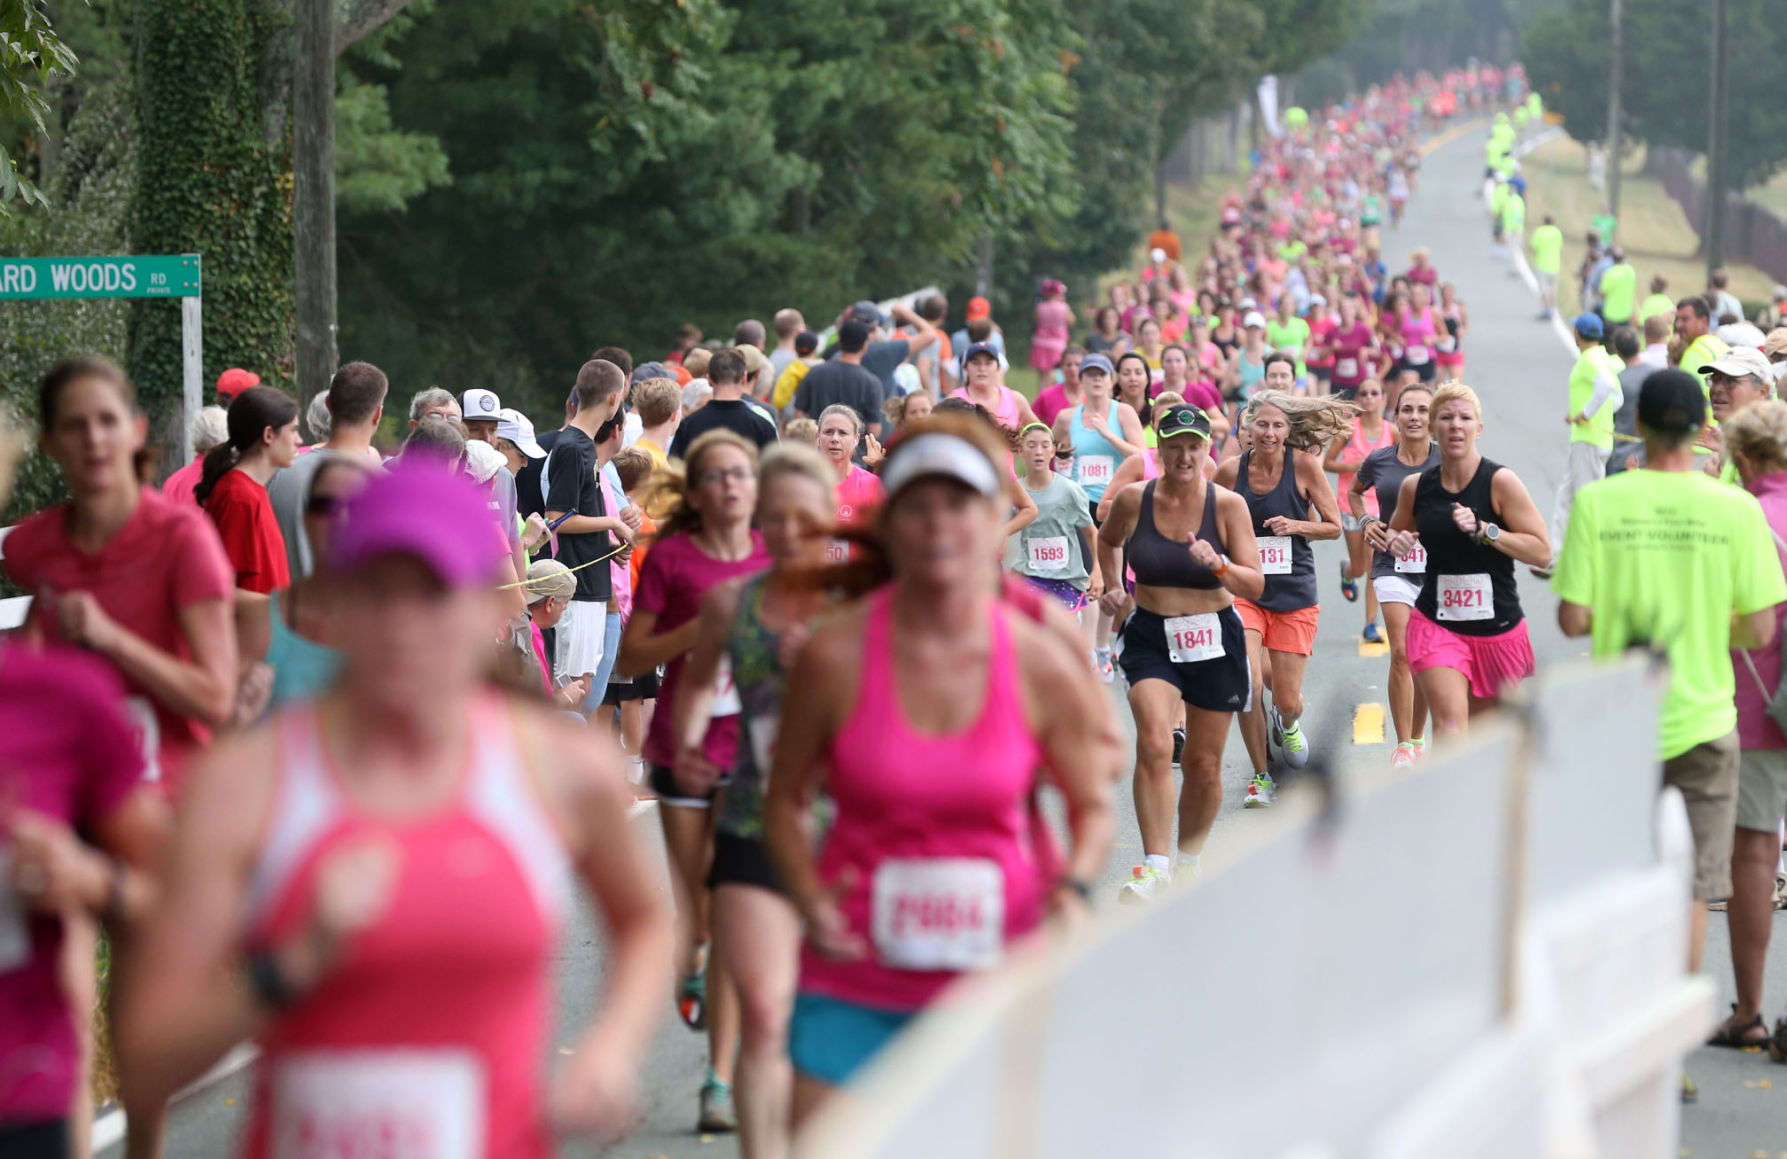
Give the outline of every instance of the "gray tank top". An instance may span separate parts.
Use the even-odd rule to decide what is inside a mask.
[[[1314,606],[1318,600],[1312,548],[1303,536],[1275,537],[1266,527],[1265,520],[1276,515],[1302,521],[1310,520],[1310,504],[1298,487],[1293,459],[1294,452],[1287,449],[1279,480],[1272,489],[1262,494],[1251,490],[1248,480],[1251,450],[1242,453],[1237,474],[1236,492],[1248,503],[1260,549],[1262,566],[1265,571],[1265,589],[1257,604],[1268,611],[1288,612]]]

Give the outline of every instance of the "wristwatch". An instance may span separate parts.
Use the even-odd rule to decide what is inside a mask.
[[[1502,529],[1494,523],[1480,523],[1478,538],[1479,543],[1485,546],[1494,546],[1498,540]]]

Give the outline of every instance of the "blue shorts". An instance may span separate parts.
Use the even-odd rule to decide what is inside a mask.
[[[1042,578],[1024,575],[1025,582],[1042,594],[1052,599],[1065,610],[1069,612],[1077,612],[1088,606],[1086,590],[1070,581]]]
[[[845,1085],[917,1016],[915,1012],[881,1010],[809,992],[798,993],[789,1026],[789,1052],[796,1071],[833,1086]]]

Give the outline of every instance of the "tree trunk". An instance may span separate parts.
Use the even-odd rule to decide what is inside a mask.
[[[336,325],[337,283],[334,210],[334,172],[335,26],[332,0],[299,0],[297,13],[295,82],[293,92],[294,250],[297,386],[301,413],[315,395],[326,391],[337,362]]]

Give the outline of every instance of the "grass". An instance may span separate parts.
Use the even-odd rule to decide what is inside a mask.
[[[1765,209],[1783,221],[1787,221],[1787,168],[1783,168],[1770,181],[1744,191],[1743,196],[1746,201]],[[1706,175],[1705,157],[1699,157],[1692,163],[1691,171],[1698,180],[1704,182]]]
[[[1643,300],[1651,277],[1659,272],[1669,279],[1669,294],[1678,297],[1705,289],[1705,263],[1697,255],[1698,235],[1680,208],[1657,181],[1638,176],[1644,159],[1641,151],[1629,157],[1622,169],[1621,209],[1618,236],[1638,274],[1638,298]],[[1525,157],[1521,166],[1528,183],[1528,236],[1549,212],[1565,236],[1562,282],[1568,289],[1559,295],[1564,301],[1575,302],[1575,271],[1585,250],[1583,239],[1604,198],[1587,180],[1587,154],[1579,143],[1560,136]],[[1774,280],[1752,265],[1730,264],[1731,291],[1747,304],[1765,300]]]

